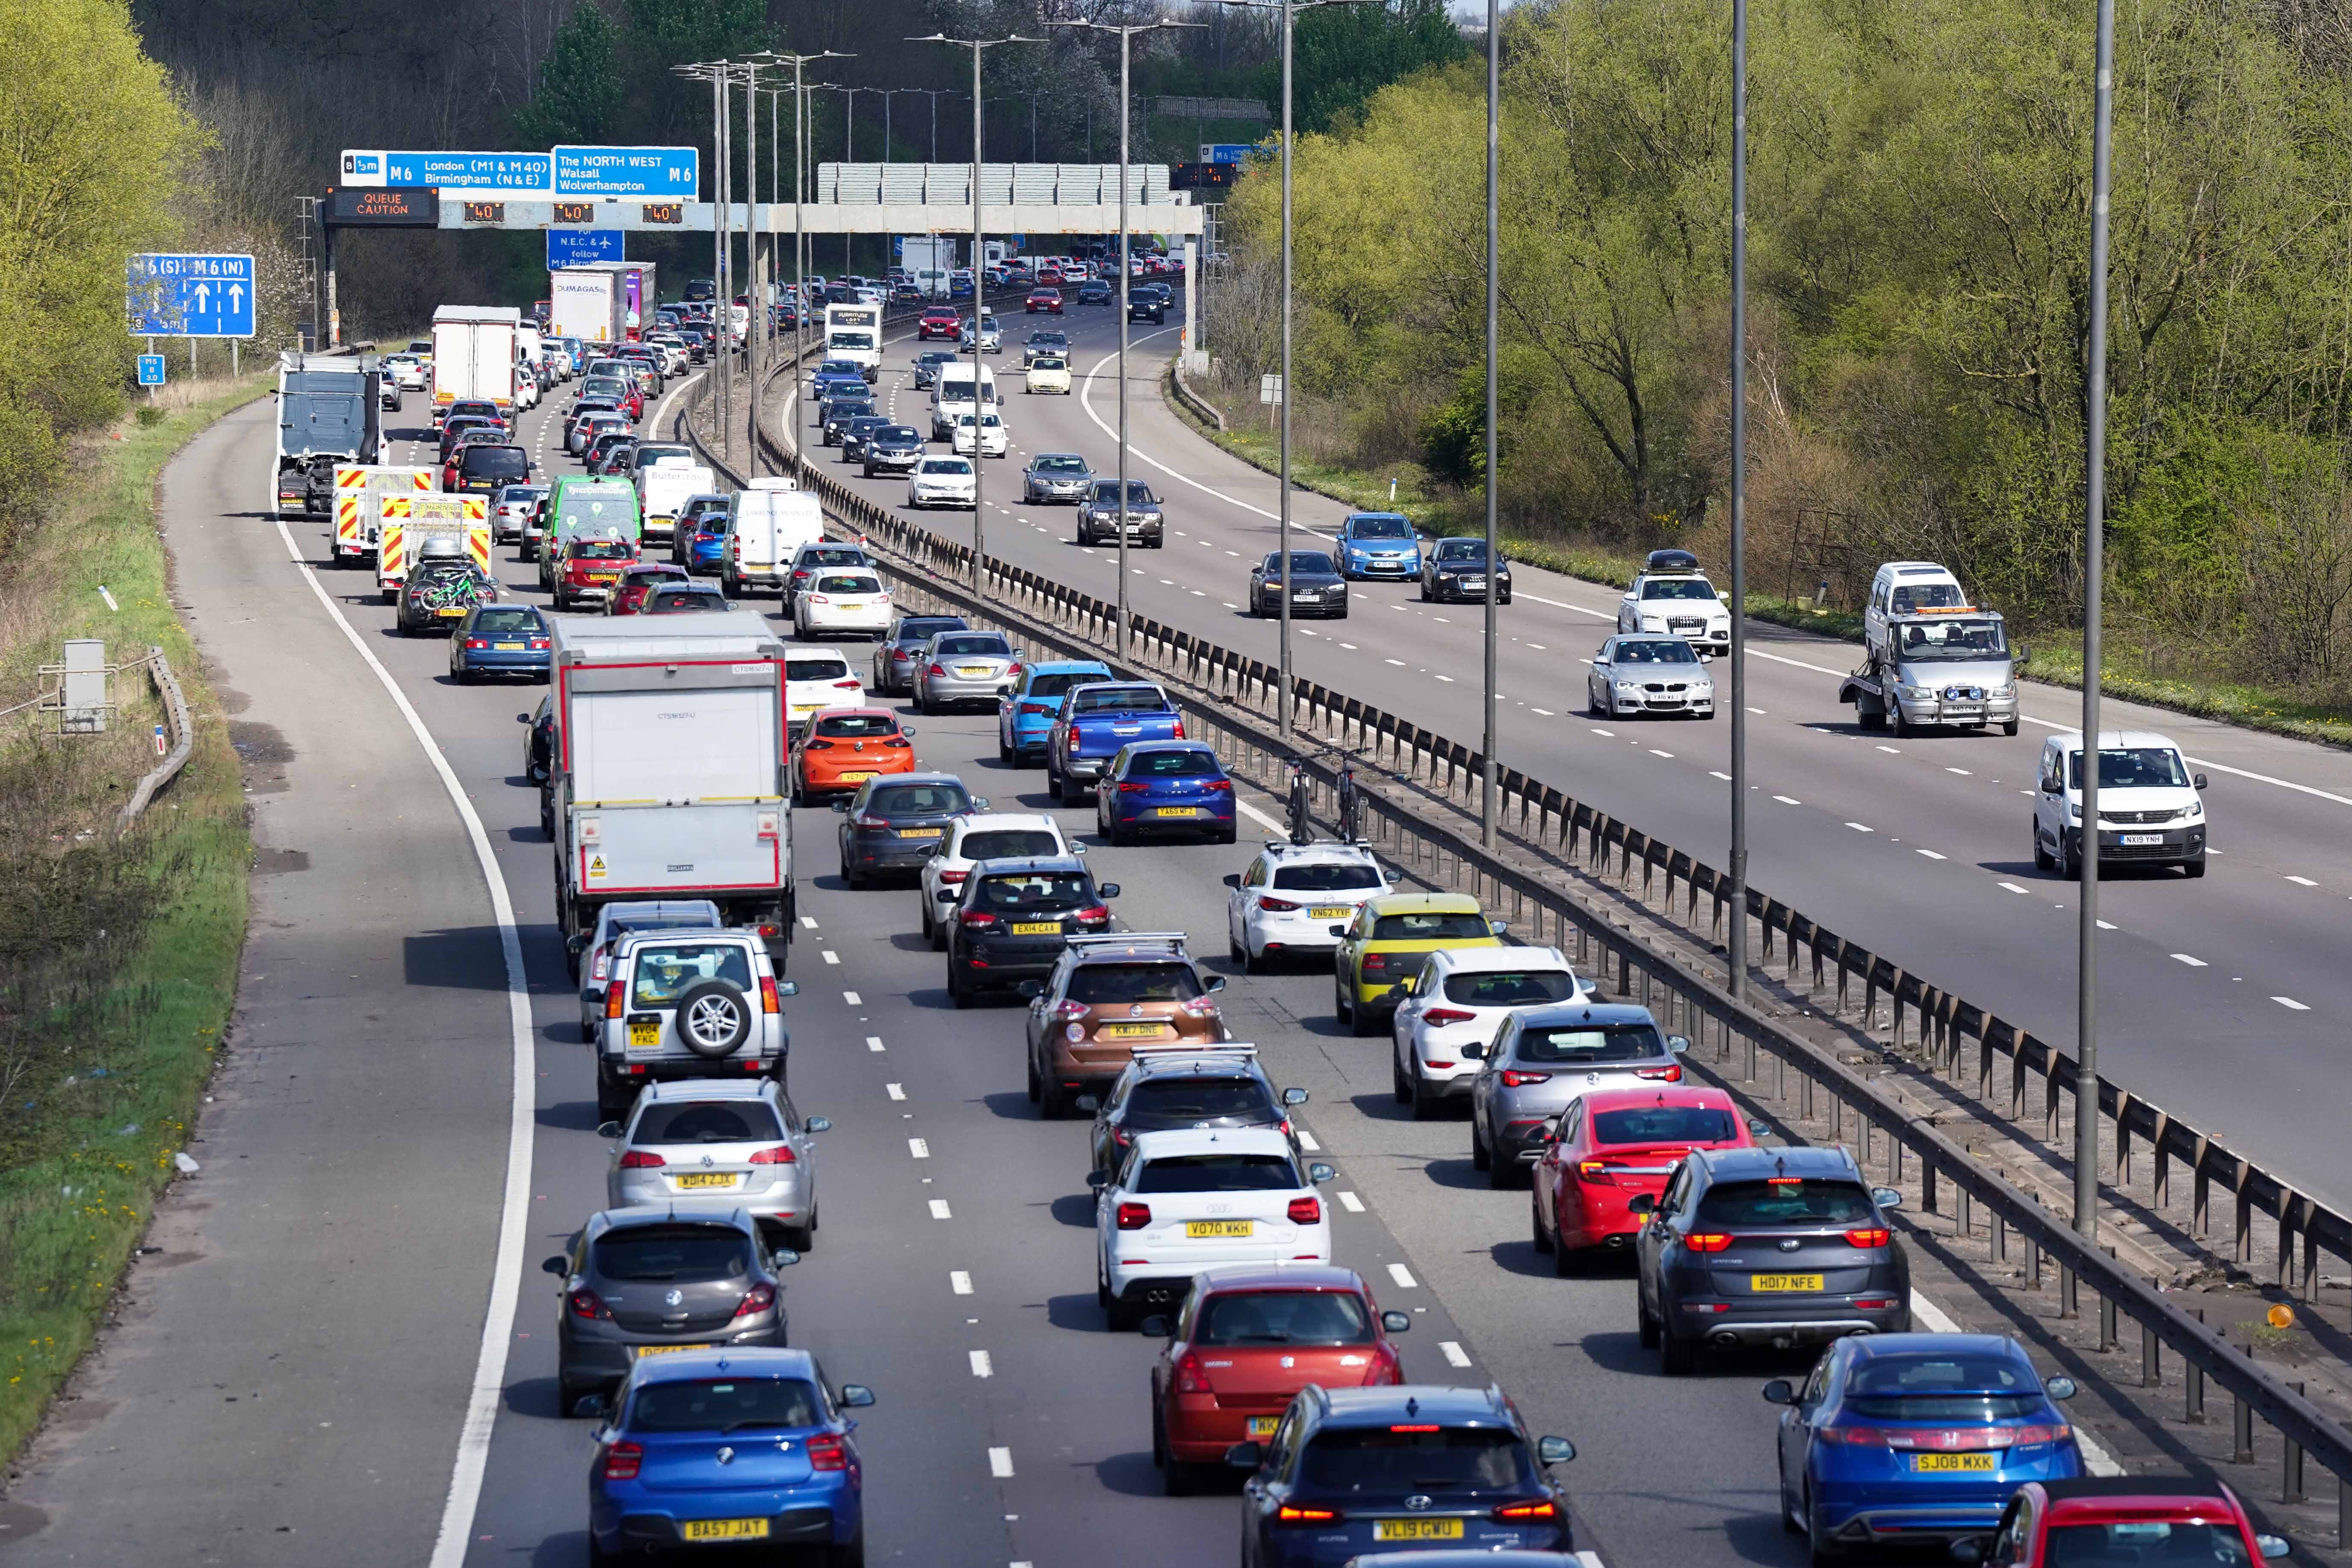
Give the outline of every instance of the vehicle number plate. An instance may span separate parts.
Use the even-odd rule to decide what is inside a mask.
[[[517,641],[499,641],[493,644],[494,648],[499,651],[520,651],[523,647],[523,643]]]
[[[714,1348],[708,1342],[665,1345],[643,1345],[634,1348],[636,1359],[710,1349]]]
[[[1058,934],[1062,931],[1062,922],[1058,921],[1017,921],[1011,924],[1010,931],[1013,935],[1037,935]]]
[[[1998,1467],[1997,1457],[1990,1452],[1978,1453],[1917,1453],[1913,1455],[1912,1469],[1918,1472],[1979,1472],[1995,1470]]]
[[[1321,921],[1350,919],[1355,911],[1352,908],[1346,906],[1314,907],[1309,911],[1311,919]]]
[[[661,1025],[657,1022],[631,1022],[628,1026],[627,1046],[631,1049],[655,1049],[659,1047],[661,1041]]]
[[[1756,1292],[1819,1292],[1824,1289],[1823,1276],[1820,1274],[1756,1274],[1751,1276],[1751,1289]]]
[[[792,712],[795,714],[806,714],[823,710],[825,705],[822,703],[796,703],[792,706]]]
[[[690,1542],[764,1539],[769,1535],[770,1520],[764,1518],[681,1521],[680,1527],[681,1539]]]
[[[467,612],[464,606],[446,606],[438,609],[436,613],[439,617],[462,617]]]
[[[1388,1519],[1377,1521],[1375,1540],[1381,1542],[1406,1542],[1462,1539],[1464,1532],[1463,1521],[1457,1518],[1448,1519]]]
[[[1103,1037],[1116,1039],[1139,1038],[1155,1037],[1162,1033],[1166,1027],[1162,1023],[1115,1023],[1103,1026],[1098,1032]]]
[[[2159,834],[2126,834],[2122,836],[2121,841],[2124,846],[2158,846],[2163,843],[2163,836]]]
[[[1251,1439],[1270,1438],[1278,1426],[1280,1417],[1276,1415],[1255,1415],[1249,1417],[1247,1429]]]
[[[874,778],[877,774],[870,771],[844,772],[839,776],[843,783],[861,783]]]
[[[1162,806],[1155,808],[1155,815],[1160,817],[1192,817],[1199,815],[1199,808],[1191,806]]]
[[[1189,1238],[1246,1237],[1254,1235],[1254,1222],[1250,1220],[1213,1220],[1187,1222],[1186,1234]]]
[[[679,1190],[732,1188],[736,1184],[737,1176],[730,1173],[693,1173],[679,1174],[676,1179]]]
[[[959,666],[956,670],[959,675],[969,677],[982,677],[989,673],[989,667],[984,666]]]
[[[932,826],[930,827],[901,828],[896,830],[897,836],[902,838],[929,838],[941,837],[944,831],[942,827]],[[862,776],[873,776],[869,774]]]

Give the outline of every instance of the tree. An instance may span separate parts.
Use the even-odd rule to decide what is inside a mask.
[[[1302,133],[1328,131],[1339,119],[1359,114],[1376,90],[1430,67],[1446,65],[1469,57],[1469,46],[1449,17],[1443,0],[1382,0],[1381,4],[1336,5],[1309,12],[1294,23],[1294,123]],[[1279,104],[1279,61],[1268,68],[1266,100]]]
[[[623,92],[615,27],[594,5],[583,5],[556,35],[551,51],[539,68],[537,91],[514,115],[516,133],[523,146],[550,147],[561,144],[604,142],[612,133]]]

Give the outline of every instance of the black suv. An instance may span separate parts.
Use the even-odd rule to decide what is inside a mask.
[[[1076,542],[1084,546],[1118,539],[1120,521],[1118,479],[1097,477],[1089,495],[1080,502],[1076,523]],[[1164,542],[1164,519],[1160,503],[1143,480],[1128,479],[1126,523],[1128,533],[1145,548],[1160,548]]]
[[[1902,1202],[1898,1190],[1869,1186],[1852,1152],[1832,1147],[1695,1150],[1683,1161],[1662,1195],[1636,1194],[1627,1208],[1646,1220],[1636,1237],[1638,1329],[1642,1346],[1660,1350],[1663,1372],[1676,1375],[1694,1369],[1701,1348],[1815,1346],[1854,1332],[1907,1332],[1911,1326],[1908,1261],[1885,1216]]]
[[[1123,1161],[1139,1133],[1171,1129],[1277,1127],[1292,1134],[1289,1110],[1308,1100],[1305,1088],[1286,1088],[1277,1093],[1259,1063],[1254,1044],[1136,1047],[1133,1059],[1102,1096],[1080,1095],[1077,1109],[1096,1110],[1091,1137],[1091,1169],[1110,1172]]]
[[[859,889],[872,876],[919,872],[922,864],[944,840],[947,826],[960,815],[988,810],[987,799],[971,797],[958,776],[950,773],[892,773],[867,780],[849,797],[835,799],[835,810],[844,815],[838,832],[842,877],[850,889]]]
[[[947,989],[956,1007],[969,1007],[982,990],[1017,987],[1023,981],[1044,978],[1052,973],[1070,936],[1108,933],[1111,921],[1106,902],[1118,895],[1118,883],[1096,884],[1081,858],[1073,855],[982,860],[975,864],[961,888],[958,901],[940,917],[947,949]]]
[[[558,1377],[562,1409],[571,1411],[580,1397],[610,1390],[623,1382],[643,1346],[658,1351],[743,1345],[785,1347],[789,1338],[778,1270],[800,1260],[798,1252],[766,1247],[750,1209],[689,1218],[675,1215],[671,1207],[648,1205],[603,1210],[570,1238],[566,1252],[545,1258],[541,1268],[560,1280]]]

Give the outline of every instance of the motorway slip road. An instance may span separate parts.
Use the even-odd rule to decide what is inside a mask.
[[[2207,773],[2214,859],[2200,883],[2170,870],[2112,872],[2102,886],[2103,1072],[2336,1207],[2352,1207],[2334,1089],[2352,993],[2352,754],[2109,700],[2105,725],[2169,733]],[[1895,737],[1860,731],[1835,692],[1854,649],[1781,627],[1749,626],[1751,878],[1756,886],[1940,985],[2069,1049],[2074,1039],[2076,887],[2033,868],[2029,832],[2035,758],[2043,735],[2076,725],[2075,693],[2026,684],[2021,732]],[[1613,626],[1617,591],[1517,564],[1515,603],[1500,610],[1501,760],[1706,860],[1726,862],[1728,721],[1599,720],[1583,711],[1587,664]],[[1137,329],[1129,365],[1130,478],[1148,481],[1165,504],[1166,549],[1129,552],[1129,597],[1136,611],[1272,662],[1277,628],[1242,613],[1249,565],[1276,548],[1278,482],[1204,441],[1160,402],[1159,384],[1173,331]],[[1019,472],[1032,453],[1076,451],[1108,473],[1117,458],[1117,320],[1099,310],[1048,321],[1073,336],[1074,395],[1023,395],[1018,348],[1031,322],[1009,317],[1000,374],[1013,454],[987,466],[989,552],[1096,595],[1116,593],[1116,549],[1077,546],[1068,508],[1021,505]],[[1423,604],[1402,584],[1356,583],[1347,621],[1293,622],[1298,674],[1468,743],[1479,738],[1483,607]],[[913,339],[892,342],[880,384],[882,409],[925,429],[929,393],[912,388]],[[1299,548],[1325,547],[1344,507],[1300,489],[1292,501]],[[904,480],[866,479],[811,439],[811,461],[884,506],[904,507]],[[970,542],[971,514],[931,511],[924,520],[945,537]]]
[[[7,1564],[581,1564],[589,1426],[554,1408],[554,1288],[536,1267],[600,1202],[607,1154],[550,906],[549,855],[514,719],[541,689],[449,684],[442,641],[398,637],[366,574],[327,569],[324,526],[265,517],[267,405],[193,446],[166,477],[166,528],[215,679],[247,698],[246,740],[283,742],[255,772],[262,878],[231,1060],[201,1128],[205,1173],[179,1185],[131,1283],[131,1303],[10,1489],[0,1555]],[[817,1147],[824,1225],[808,1258],[786,1277],[793,1341],[881,1396],[861,1425],[872,1560],[953,1568],[1186,1567],[1227,1561],[1238,1530],[1233,1497],[1162,1498],[1148,1457],[1149,1340],[1106,1331],[1095,1301],[1083,1122],[1041,1123],[1023,1094],[1018,1007],[952,1010],[907,888],[849,893],[835,876],[830,811],[795,814],[806,925],[791,951],[793,1100],[835,1123]],[[1669,1382],[1636,1347],[1629,1277],[1557,1280],[1527,1241],[1527,1195],[1489,1191],[1471,1171],[1463,1121],[1411,1122],[1390,1098],[1385,1042],[1343,1037],[1330,1017],[1328,970],[1244,977],[1223,957],[1223,874],[1244,864],[1245,847],[1093,847],[1097,874],[1128,888],[1117,911],[1129,928],[1188,930],[1226,991],[1234,1032],[1259,1043],[1274,1081],[1310,1089],[1302,1125],[1335,1164],[1336,1254],[1415,1321],[1400,1343],[1410,1379],[1503,1384],[1538,1430],[1571,1436],[1580,1543],[1616,1568],[1711,1568],[1801,1561],[1773,1516],[1772,1410],[1756,1393],[1785,1363],[1737,1361]],[[1000,767],[989,715],[914,718],[922,764],[953,769],[1000,806],[1052,811],[1038,773]],[[531,601],[532,570],[499,550],[502,579]],[[509,991],[502,897],[528,990]],[[547,453],[545,409],[524,418],[525,442]],[[1065,826],[1092,840],[1087,812],[1068,810]]]

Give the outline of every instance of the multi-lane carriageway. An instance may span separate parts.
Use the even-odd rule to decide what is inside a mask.
[[[323,528],[268,516],[267,401],[203,435],[167,471],[163,498],[178,590],[247,765],[259,863],[236,1028],[196,1135],[203,1173],[177,1186],[131,1278],[121,1317],[0,1503],[0,1558],[9,1563],[567,1564],[584,1561],[585,1426],[554,1408],[553,1288],[536,1267],[599,1202],[606,1155],[551,910],[550,861],[514,720],[538,689],[450,685],[439,641],[398,637],[367,576],[329,569]],[[819,1147],[824,1228],[788,1286],[795,1341],[882,1396],[861,1427],[875,1561],[976,1568],[1109,1562],[1172,1567],[1228,1561],[1238,1531],[1231,1498],[1158,1496],[1144,1421],[1149,1341],[1106,1332],[1094,1303],[1082,1125],[1038,1122],[1022,1093],[1017,1010],[950,1011],[905,889],[849,894],[832,873],[830,812],[798,818],[807,922],[792,952],[794,1100],[835,1122]],[[1470,1170],[1463,1124],[1402,1121],[1389,1097],[1383,1043],[1341,1037],[1329,1020],[1328,974],[1234,975],[1226,995],[1237,1034],[1259,1041],[1275,1081],[1311,1089],[1302,1124],[1336,1165],[1338,1254],[1416,1322],[1402,1344],[1412,1379],[1501,1382],[1539,1430],[1570,1436],[1580,1542],[1622,1568],[1796,1562],[1776,1521],[1766,1363],[1667,1382],[1635,1347],[1629,1279],[1553,1279],[1528,1246],[1525,1195],[1488,1192]],[[1216,971],[1230,848],[1094,848],[1131,928],[1188,930]],[[1448,671],[1465,616],[1402,622],[1372,590],[1353,620],[1301,644],[1406,702]],[[1211,496],[1169,476],[1181,528],[1138,592],[1230,592],[1256,521],[1209,522]],[[923,763],[957,770],[996,803],[1052,810],[1037,774],[1000,769],[985,714],[915,720]],[[1557,584],[1525,582],[1509,626],[1526,643],[1506,667],[1522,700],[1559,689],[1538,609],[1590,636]],[[1622,773],[1671,805],[1683,756],[1633,761],[1561,724],[1585,793]],[[996,531],[1084,583],[1104,573],[1050,533]],[[561,472],[552,405],[523,418],[524,440]],[[1183,448],[1141,399],[1143,449],[1174,467]],[[1015,432],[1087,417],[1078,399],[1038,414],[1014,400]],[[1715,737],[1687,727],[1643,740],[1686,757]],[[502,549],[499,572],[528,600],[533,574]],[[1764,843],[1838,810],[1817,797]],[[2011,909],[2008,933],[2060,892]],[[1867,792],[1831,776],[1790,790]]]

